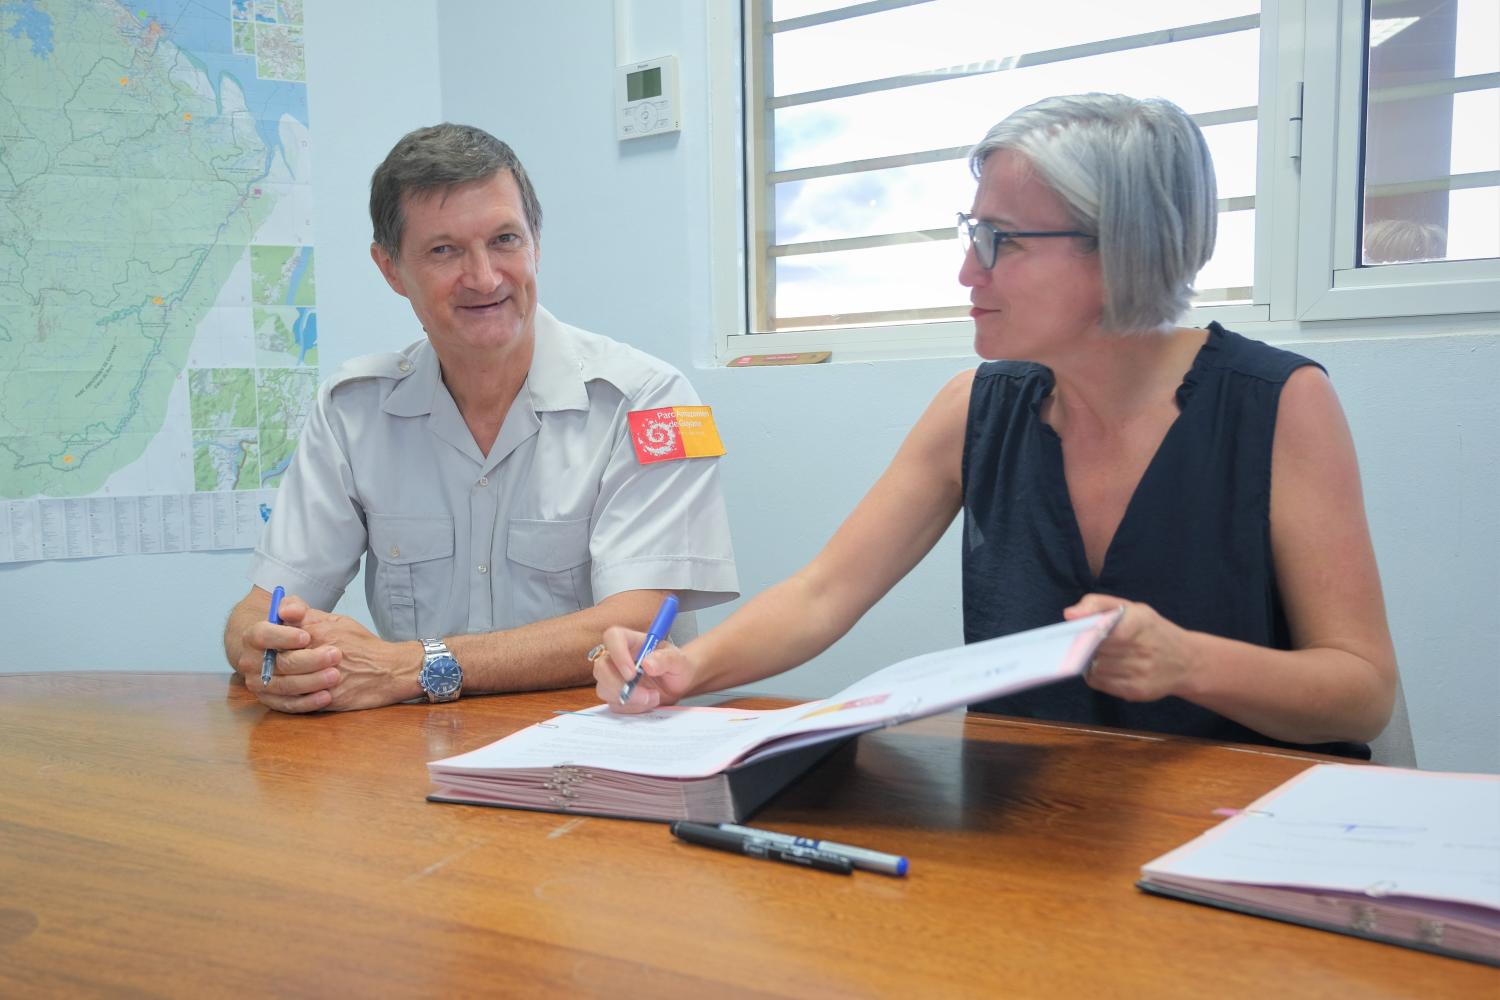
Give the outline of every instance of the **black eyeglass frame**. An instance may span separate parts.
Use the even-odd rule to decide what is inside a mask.
[[[1070,237],[1091,238],[1092,234],[1076,230],[1060,231],[1015,231],[1003,230],[986,221],[974,219],[969,213],[957,212],[958,236],[966,254],[972,246],[981,266],[987,270],[993,268],[998,255],[998,248],[1002,241],[1018,238],[1039,238]],[[975,235],[982,230],[989,234],[989,239],[982,241]]]

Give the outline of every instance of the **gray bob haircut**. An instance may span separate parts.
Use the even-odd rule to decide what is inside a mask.
[[[1153,331],[1174,325],[1187,310],[1193,293],[1192,282],[1214,251],[1217,223],[1217,193],[1212,159],[1199,128],[1181,108],[1163,99],[1138,99],[1116,94],[1093,93],[1049,98],[1020,109],[993,127],[970,154],[970,166],[977,179],[989,154],[1005,149],[1021,155],[1070,208],[1080,229],[1094,235],[1105,287],[1102,325],[1119,331]]]
[[[527,224],[534,242],[540,240],[542,213],[535,191],[518,157],[508,145],[478,127],[448,123],[413,130],[398,141],[371,177],[370,208],[374,241],[393,258],[398,257],[404,229],[404,200],[408,195],[419,196],[448,191],[468,183],[485,180],[502,170],[509,170],[517,183]]]

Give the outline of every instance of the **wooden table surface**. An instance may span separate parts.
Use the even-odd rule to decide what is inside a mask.
[[[832,875],[677,843],[660,824],[428,803],[425,762],[475,748],[558,710],[593,703],[587,688],[306,718],[270,714],[227,674],[0,674],[0,996],[538,996],[1185,996],[1500,996],[1500,972],[1480,965],[1143,894],[1132,886],[1141,865],[1217,823],[1213,808],[1242,806],[1319,758],[1151,736],[950,714],[859,737],[764,809],[755,824],[909,855],[910,876]]]

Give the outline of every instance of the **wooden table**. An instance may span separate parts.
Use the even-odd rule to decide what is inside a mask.
[[[426,761],[475,748],[558,710],[592,703],[587,689],[309,717],[269,714],[229,674],[72,674],[0,675],[0,996],[132,995],[393,996],[539,995],[764,996],[1497,996],[1500,972],[1480,965],[1145,895],[1132,886],[1140,865],[1215,824],[1214,808],[1242,806],[1318,758],[1168,738],[949,714],[859,738],[771,803],[754,822],[909,855],[911,876],[829,875],[677,843],[659,824],[426,803]]]

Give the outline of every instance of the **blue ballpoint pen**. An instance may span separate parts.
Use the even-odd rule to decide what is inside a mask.
[[[269,648],[264,651],[261,672],[261,683],[264,688],[269,682],[275,669],[277,650]],[[274,624],[282,624],[279,614],[279,608],[284,596],[284,587],[276,586],[272,594],[268,620]]]
[[[644,641],[636,657],[634,675],[622,688],[620,694],[620,703],[625,704],[643,675],[643,660],[669,633],[678,608],[678,597],[669,593],[664,599],[660,608],[649,628]]]

